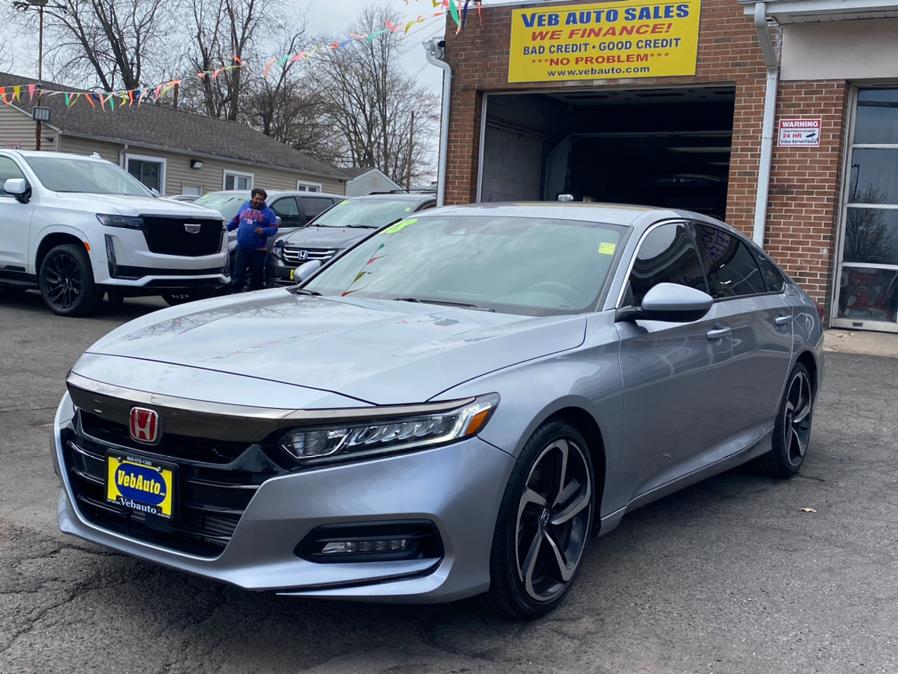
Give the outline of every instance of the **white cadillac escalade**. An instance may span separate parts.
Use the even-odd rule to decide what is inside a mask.
[[[118,166],[98,158],[62,153],[15,151],[0,151],[0,288],[8,292],[38,287],[46,304],[59,315],[86,315],[99,308],[104,292],[114,301],[126,296],[161,295],[171,302],[226,286],[229,281],[227,239],[223,217],[215,211],[190,204],[163,199]]]

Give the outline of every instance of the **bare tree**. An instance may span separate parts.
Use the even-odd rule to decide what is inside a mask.
[[[406,185],[431,171],[428,155],[431,150],[426,139],[435,132],[438,104],[435,96],[401,68],[400,59],[400,36],[384,27],[398,24],[398,17],[385,5],[365,9],[355,29],[355,34],[368,36],[342,48],[324,54],[321,66],[320,92],[327,105],[327,113],[345,148],[344,162],[352,165],[377,167],[397,182]]]
[[[45,15],[50,47],[47,51],[55,66],[54,71],[68,80],[79,79],[90,81],[106,90],[138,88],[147,74],[148,63],[152,78],[165,58],[164,44],[169,32],[169,10],[173,0],[59,0],[46,6]]]
[[[198,72],[211,73],[200,80],[203,109],[207,115],[234,120],[238,119],[245,78],[242,68],[236,67],[224,70],[226,66],[240,66],[251,53],[253,39],[257,31],[270,26],[271,17],[277,14],[277,0],[190,0],[188,11],[192,35],[188,52],[188,63]]]
[[[266,78],[257,72],[252,72],[246,82],[246,103],[242,117],[248,124],[268,135],[326,161],[334,161],[336,157],[332,140],[332,133],[325,115],[326,109],[325,102],[321,96],[314,72],[309,69],[303,47],[307,46],[306,30],[301,27],[285,34],[279,41],[276,53],[292,56],[282,63],[272,65]]]

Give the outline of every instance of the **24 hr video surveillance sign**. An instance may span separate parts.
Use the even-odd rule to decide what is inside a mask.
[[[508,82],[558,82],[575,80],[620,79],[695,75],[696,66],[701,0],[689,0],[671,3],[609,2],[553,7],[532,7],[512,11]]]

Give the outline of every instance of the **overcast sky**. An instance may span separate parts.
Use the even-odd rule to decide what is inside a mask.
[[[412,19],[419,15],[428,16],[428,22],[423,26],[412,29],[403,48],[403,65],[408,72],[417,76],[420,81],[438,92],[440,88],[441,78],[440,70],[426,62],[422,42],[443,33],[445,28],[445,20],[432,20],[434,9],[431,0],[382,0],[395,8],[398,15],[404,19]],[[337,35],[345,33],[365,7],[376,4],[381,0],[284,0],[287,7],[295,8],[297,13],[305,13],[308,19],[308,28],[313,35],[323,33]],[[0,69],[24,76],[36,77],[37,45],[36,35],[31,39],[21,40],[19,35],[9,35],[19,30],[8,23],[5,28],[0,27]],[[12,13],[12,5],[5,0],[1,0],[3,13]],[[508,0],[484,0],[484,5],[508,3]],[[8,16],[0,15],[0,21],[8,19]]]
[[[308,18],[309,28],[312,33],[339,33],[345,31],[352,24],[363,9],[370,4],[360,0],[291,0],[299,11],[305,11]],[[403,48],[403,66],[412,74],[418,73],[419,81],[429,86],[435,91],[439,91],[441,80],[441,70],[427,63],[424,49],[421,43],[443,33],[445,25],[443,21],[428,21],[421,29],[411,31]],[[383,0],[394,7],[398,15],[409,20],[419,15],[431,15],[434,11],[431,0],[387,0]]]

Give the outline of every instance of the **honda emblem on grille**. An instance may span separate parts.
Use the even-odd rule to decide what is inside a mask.
[[[308,257],[308,251],[303,249],[302,249],[298,251],[297,252],[297,256],[299,260],[303,261],[307,259]]]
[[[185,231],[190,234],[196,234],[201,233],[202,225],[197,223],[185,223],[184,226]]]
[[[131,438],[135,441],[143,444],[154,445],[158,443],[160,426],[158,413],[150,409],[139,407],[134,407],[130,409],[129,427]]]

